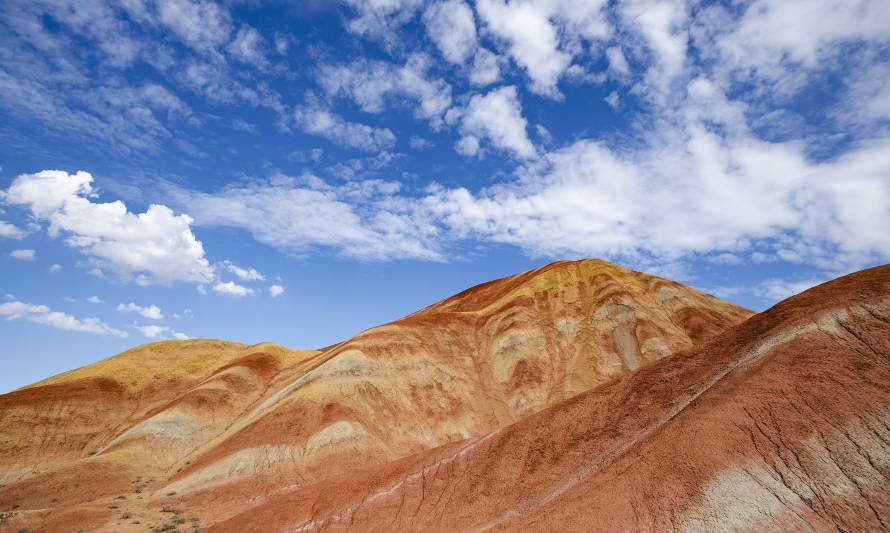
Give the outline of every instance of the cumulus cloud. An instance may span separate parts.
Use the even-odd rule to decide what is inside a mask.
[[[464,137],[458,144],[457,150],[464,155],[474,155],[478,150],[478,138],[486,138],[496,147],[511,152],[519,158],[527,159],[534,157],[537,152],[526,133],[527,121],[522,115],[522,110],[515,86],[507,86],[492,90],[487,94],[473,96],[464,110],[460,111],[460,128]]]
[[[224,261],[225,268],[242,280],[247,281],[261,281],[265,280],[265,276],[254,268],[242,268],[228,261]]]
[[[374,128],[364,124],[346,121],[340,116],[328,110],[299,105],[294,112],[294,118],[298,127],[306,133],[322,136],[335,143],[351,148],[372,152],[378,152],[392,147],[396,141],[395,135],[388,128]]]
[[[131,302],[127,304],[119,304],[117,308],[118,312],[134,312],[139,314],[146,318],[153,320],[163,320],[163,315],[160,308],[156,305],[152,305],[144,307]]]
[[[571,63],[577,44],[581,40],[601,39],[609,35],[610,29],[603,11],[606,2],[598,0],[587,2],[564,0],[535,0],[524,2],[508,2],[501,0],[479,0],[476,4],[478,14],[492,34],[507,43],[508,52],[515,62],[525,70],[531,81],[530,89],[538,94],[557,99],[562,98],[557,86],[559,80]]]
[[[237,34],[227,47],[228,52],[233,58],[261,69],[268,69],[269,63],[264,52],[265,44],[264,40],[257,30],[250,26],[245,24],[238,30]]]
[[[109,326],[97,318],[93,317],[82,319],[78,319],[66,313],[55,311],[44,305],[37,305],[15,301],[11,301],[0,304],[0,316],[6,316],[8,320],[24,320],[47,325],[64,330],[122,337],[126,337],[127,333]]]
[[[423,19],[427,32],[446,60],[454,64],[462,65],[472,56],[477,46],[476,28],[472,9],[463,0],[446,0],[431,4],[424,13]]]
[[[276,297],[284,293],[285,291],[284,287],[280,285],[271,285],[268,289],[270,294],[272,297]]]
[[[10,256],[16,259],[26,261],[34,261],[36,256],[36,251],[32,249],[18,249],[10,252]]]
[[[49,267],[48,271],[52,273],[56,273],[61,271],[62,269],[61,265],[57,264],[54,264]]]
[[[728,139],[693,122],[683,128],[657,132],[658,138],[675,140],[633,152],[616,152],[601,143],[584,139],[520,169],[515,182],[502,183],[476,194],[462,188],[440,189],[427,200],[428,207],[456,233],[486,240],[516,244],[535,256],[604,256],[643,266],[714,252],[750,254],[831,268],[861,265],[890,255],[890,243],[882,230],[890,220],[890,207],[884,199],[890,196],[890,149],[888,142],[868,143],[830,163],[811,163],[799,144],[766,143],[747,136]]]
[[[16,239],[20,239],[26,235],[24,231],[12,224],[0,220],[0,237],[11,238]]]
[[[499,56],[484,48],[479,48],[476,53],[472,65],[469,79],[472,84],[478,86],[487,86],[500,80],[501,76],[499,61]]]
[[[102,300],[97,296],[91,296],[86,299],[86,301],[90,303],[97,304],[102,303]]]
[[[169,326],[149,325],[145,325],[143,326],[135,326],[137,330],[138,330],[147,338],[172,337],[178,340],[187,340],[191,337],[183,333],[174,331]]]
[[[99,203],[92,200],[95,194],[91,185],[93,178],[89,173],[81,171],[70,175],[63,171],[48,170],[32,174],[20,174],[2,195],[4,203],[28,206],[35,221],[49,221],[48,233],[52,236],[65,236],[65,242],[85,254],[98,269],[107,268],[126,278],[135,278],[139,284],[161,283],[167,284],[179,281],[206,282],[213,279],[212,270],[204,254],[202,243],[196,239],[191,230],[192,219],[184,214],[176,215],[167,206],[154,204],[141,214],[130,213],[122,202]]]
[[[254,293],[254,290],[237,284],[231,281],[227,282],[218,282],[211,287],[217,293],[229,296],[241,297],[249,295]]]

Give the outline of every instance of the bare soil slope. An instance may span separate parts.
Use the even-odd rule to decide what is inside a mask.
[[[723,333],[704,346],[683,350],[491,433],[417,454],[380,467],[361,470],[311,486],[291,489],[210,529],[219,531],[888,531],[890,520],[890,265],[856,273],[804,292]]]
[[[686,286],[598,260],[556,263],[476,287],[389,324],[372,329],[320,352],[288,350],[268,343],[251,347],[218,341],[173,341],[143,346],[91,366],[69,372],[0,397],[0,510],[14,510],[5,520],[48,531],[71,531],[72,523],[85,530],[137,531],[180,514],[160,512],[164,505],[194,515],[202,526],[224,520],[270,497],[456,441],[484,435],[679,350],[693,346],[748,318],[753,313]]]

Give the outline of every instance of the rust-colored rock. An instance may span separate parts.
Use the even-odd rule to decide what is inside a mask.
[[[635,377],[669,354],[689,348],[748,318],[752,313],[683,285],[597,260],[558,263],[475,287],[395,322],[372,329],[320,352],[288,350],[271,344],[248,346],[217,341],[174,341],[146,345],[94,365],[60,375],[0,397],[0,510],[15,513],[2,519],[12,525],[49,531],[94,530],[139,531],[177,515],[160,511],[165,505],[198,519],[200,527],[271,512],[289,524],[307,509],[296,504],[282,513],[275,509],[285,501],[306,502],[318,483],[356,485],[349,490],[338,490],[345,498],[364,487],[355,481],[380,475],[372,467],[394,472],[460,446],[514,423],[542,426],[551,423],[535,413],[631,372]],[[549,464],[557,465],[572,458],[541,443]],[[395,525],[449,529],[451,524],[430,519]],[[495,451],[489,459],[493,468],[512,456]],[[627,424],[647,417],[629,412],[620,420]],[[320,510],[338,502],[319,499]],[[505,492],[524,490],[522,482]],[[466,513],[485,513],[469,505]],[[475,525],[453,521],[454,528]]]
[[[416,454],[383,466],[359,470],[310,486],[290,489],[213,527],[215,531],[888,531],[890,520],[890,265],[847,276],[795,296],[727,331],[704,346],[683,350],[491,433]]]

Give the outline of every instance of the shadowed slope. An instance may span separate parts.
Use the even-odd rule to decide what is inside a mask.
[[[798,295],[722,334],[704,347],[690,349],[653,363],[493,433],[430,450],[378,468],[362,470],[306,488],[290,490],[211,529],[215,531],[327,531],[351,530],[476,531],[486,530],[523,531],[876,531],[890,527],[890,306],[890,267],[879,267],[845,277]]]

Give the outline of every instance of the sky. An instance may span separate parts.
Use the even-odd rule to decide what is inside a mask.
[[[304,2],[172,0],[5,0],[0,7],[0,299],[0,393],[156,340],[214,337],[251,344],[268,340],[294,348],[323,348],[475,285],[558,260],[598,257],[685,283],[758,312],[817,283],[889,260],[890,237],[890,3],[881,0],[617,1],[593,0],[308,0]]]

